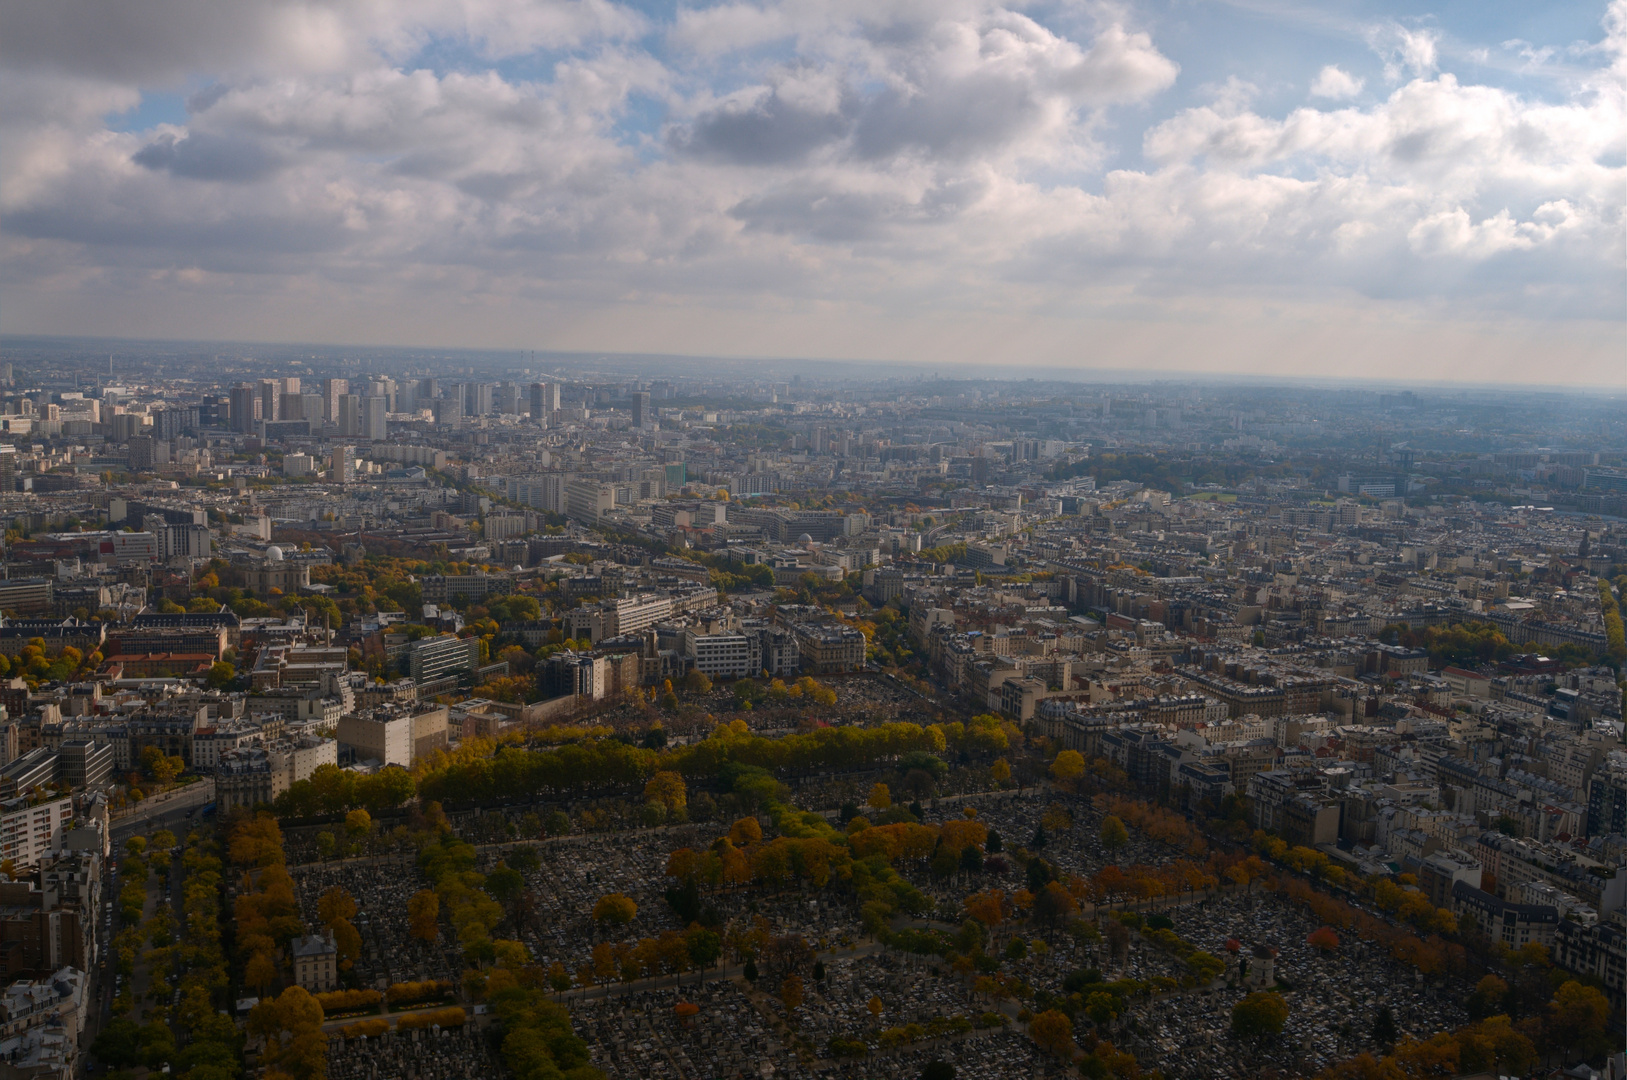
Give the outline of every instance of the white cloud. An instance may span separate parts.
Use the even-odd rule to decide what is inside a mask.
[[[1344,100],[1356,97],[1360,94],[1365,84],[1364,80],[1351,75],[1336,65],[1327,65],[1322,68],[1309,88],[1311,96],[1339,100]]]
[[[1400,82],[1405,76],[1422,77],[1435,73],[1438,66],[1438,35],[1434,30],[1408,28],[1396,23],[1388,23],[1373,29],[1369,35],[1369,42],[1374,51],[1385,61],[1385,78],[1391,82]]]

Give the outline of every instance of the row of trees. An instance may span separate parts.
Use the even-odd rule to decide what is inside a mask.
[[[167,911],[160,927],[156,917],[150,934],[156,945],[148,960],[154,1004],[148,1010],[147,1023],[139,1025],[127,1016],[129,1002],[99,1034],[91,1049],[99,1061],[120,1069],[141,1063],[154,1070],[165,1068],[186,1080],[231,1080],[241,1073],[242,1038],[234,1023],[216,1008],[230,986],[221,938],[220,899],[222,866],[217,843],[203,833],[189,835],[183,862],[186,871],[182,889],[182,941],[179,947],[156,944],[167,941],[169,932]],[[120,934],[120,971],[128,979],[131,973],[125,952],[131,947],[130,936],[140,934],[132,929]],[[169,957],[177,955],[185,966],[173,991],[163,972],[170,970]],[[174,837],[154,834],[153,847],[159,851],[174,843]],[[136,844],[125,861],[139,861],[144,844]],[[176,995],[173,1009],[168,1005],[172,992]]]
[[[1381,639],[1410,648],[1420,648],[1427,650],[1434,667],[1495,663],[1517,652],[1515,646],[1492,624],[1481,622],[1462,622],[1443,626],[1430,626],[1414,629],[1404,624],[1387,626],[1381,634]]]
[[[751,767],[774,770],[855,769],[917,750],[942,752],[948,744],[942,727],[897,722],[869,728],[829,727],[773,740],[755,735],[739,720],[715,728],[710,738],[687,746],[663,750],[632,746],[614,738],[592,739],[540,751],[500,745],[490,756],[460,755],[418,773],[418,794],[429,800],[483,801],[548,793],[558,796],[644,784],[659,771],[672,771],[689,778],[720,777],[730,768]]]
[[[272,805],[273,811],[279,818],[305,818],[338,814],[357,809],[378,813],[398,807],[417,794],[417,783],[408,771],[397,768],[386,768],[365,776],[326,764],[317,767],[308,779],[299,781],[277,796]]]
[[[1607,658],[1619,670],[1623,664],[1627,662],[1627,632],[1625,632],[1619,602],[1608,580],[1601,579],[1599,583],[1601,614],[1607,640],[1606,651]]]
[[[231,828],[228,838],[228,859],[243,874],[234,906],[236,955],[241,967],[243,983],[264,997],[278,978],[279,952],[306,930],[299,915],[292,880],[286,869],[281,830],[272,815],[244,816]]]
[[[1597,1059],[1609,1053],[1613,1042],[1605,1035],[1610,1003],[1599,990],[1569,980],[1558,988],[1543,1017],[1517,1022],[1501,1013],[1449,1032],[1441,1032],[1426,1040],[1407,1038],[1386,1055],[1364,1054],[1319,1073],[1318,1080],[1411,1080],[1416,1077],[1492,1072],[1523,1077],[1539,1064],[1539,1053],[1556,1052],[1568,1060],[1574,1052],[1586,1059]]]

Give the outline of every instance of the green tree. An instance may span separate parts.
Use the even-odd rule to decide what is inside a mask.
[[[1237,1037],[1252,1041],[1260,1041],[1268,1037],[1280,1034],[1289,1014],[1288,1006],[1279,994],[1260,991],[1249,994],[1233,1008],[1231,1018],[1231,1031]]]
[[[525,887],[524,877],[516,870],[501,862],[487,877],[484,886],[486,892],[501,903],[511,905],[518,900]]]
[[[109,1022],[97,1035],[90,1050],[100,1062],[115,1068],[128,1068],[138,1063],[141,1051],[141,1030],[139,1025],[127,1017],[117,1017]]]
[[[1129,836],[1127,829],[1122,820],[1113,815],[1107,815],[1102,822],[1099,835],[1101,843],[1108,851],[1116,851],[1124,846],[1128,842]]]
[[[685,943],[689,958],[694,965],[703,971],[717,961],[721,954],[721,937],[715,932],[700,926],[694,926],[685,934]]]
[[[1382,1047],[1392,1047],[1399,1036],[1399,1031],[1391,1008],[1387,1005],[1383,1005],[1379,1009],[1375,1017],[1372,1033],[1374,1041]]]

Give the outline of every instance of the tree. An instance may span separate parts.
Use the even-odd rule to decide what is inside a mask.
[[[296,986],[285,989],[276,999],[264,999],[251,1011],[247,1025],[250,1035],[265,1038],[268,1050],[262,1057],[262,1062],[273,1067],[266,1075],[271,1076],[280,1071],[300,1080],[323,1077],[325,1072],[327,1038],[321,1031],[323,1012],[321,1005],[305,990]]]
[[[362,944],[360,935],[351,922],[343,918],[334,920],[331,925],[336,947],[340,960],[341,968],[348,970],[360,956]]]
[[[782,981],[780,989],[780,996],[789,1018],[802,1003],[803,999],[803,981],[799,976],[789,975]]]
[[[624,926],[632,922],[638,911],[637,903],[622,893],[614,893],[601,896],[594,906],[592,914],[593,919],[602,925]]]
[[[699,969],[703,971],[717,961],[721,954],[721,937],[715,932],[699,926],[694,926],[685,934],[685,943],[690,961]]]
[[[135,1065],[139,1061],[140,1047],[140,1028],[134,1021],[126,1017],[119,1017],[110,1021],[98,1034],[91,1047],[91,1052],[104,1064],[121,1069]]]
[[[318,898],[318,917],[324,925],[331,925],[341,919],[348,920],[354,918],[358,909],[355,899],[341,886],[336,885],[329,888]]]
[[[872,809],[879,811],[888,809],[892,804],[890,790],[886,784],[877,781],[873,786],[869,794],[866,805]]]
[[[433,943],[438,935],[439,896],[431,889],[424,889],[415,893],[408,901],[409,932],[412,937],[427,943]]]
[[[1478,983],[1465,1005],[1471,1019],[1478,1020],[1495,1015],[1502,1011],[1505,998],[1509,991],[1508,983],[1494,974],[1487,974]]]
[[[1084,757],[1080,752],[1072,750],[1062,750],[1051,764],[1050,771],[1054,779],[1064,782],[1069,782],[1077,780],[1084,774],[1086,765]]]
[[[991,767],[991,776],[997,784],[1003,785],[1011,779],[1011,768],[1008,762],[1003,758],[998,758]]]
[[[1065,888],[1054,880],[1046,884],[1035,896],[1033,911],[1035,918],[1048,925],[1055,925],[1077,910],[1077,904]]]
[[[512,905],[524,891],[525,883],[524,877],[516,870],[504,863],[500,863],[486,878],[483,887],[488,894],[505,905]]]
[[[685,676],[684,687],[686,692],[693,695],[705,695],[710,693],[713,688],[712,682],[706,674],[695,667]]]
[[[1102,844],[1108,851],[1116,851],[1124,846],[1129,840],[1128,831],[1122,820],[1115,815],[1108,815],[1103,819],[1100,829],[1099,836]]]
[[[744,978],[754,986],[759,977],[759,972],[754,957],[748,957],[744,965],[742,972]]]
[[[1564,1049],[1567,1059],[1579,1045],[1584,1046],[1602,1039],[1610,1012],[1608,999],[1597,989],[1574,981],[1567,981],[1560,986],[1549,1005],[1546,1020],[1546,1031],[1552,1043]]]
[[[1057,1057],[1071,1058],[1075,1047],[1071,1023],[1066,1014],[1054,1009],[1045,1011],[1034,1017],[1029,1026],[1030,1035],[1043,1051]]]
[[[685,810],[687,805],[686,787],[682,775],[674,771],[664,770],[655,773],[644,789],[644,795],[647,801],[662,805],[669,815],[675,815]]]
[[[1085,1009],[1087,1015],[1096,1026],[1106,1026],[1119,1012],[1119,1000],[1114,994],[1103,991],[1091,992],[1086,1000]]]
[[[1375,1018],[1372,1034],[1374,1041],[1382,1047],[1392,1047],[1400,1034],[1391,1008],[1387,1005],[1382,1005],[1378,1011]]]
[[[256,952],[250,958],[244,969],[244,983],[263,995],[276,977],[276,966],[273,958],[269,952]]]
[[[365,809],[355,809],[346,814],[345,821],[346,832],[354,838],[364,837],[372,830],[372,817]]]
[[[184,768],[184,761],[179,757],[166,756],[160,748],[149,745],[141,751],[140,760],[143,768],[160,786],[168,786]]]
[[[1310,933],[1307,938],[1307,943],[1323,952],[1336,952],[1340,946],[1340,940],[1337,933],[1330,927],[1324,926]]]
[[[521,874],[533,873],[539,870],[541,865],[541,860],[536,848],[531,846],[523,846],[512,849],[508,852],[505,858],[506,863]],[[537,831],[533,827],[532,832]]]
[[[217,689],[223,689],[231,684],[236,678],[236,670],[233,665],[224,661],[218,661],[211,666],[207,678],[207,682],[210,687]]]
[[[879,996],[872,996],[867,1005],[867,1009],[874,1018],[879,1018],[886,1008]]]
[[[935,1059],[927,1063],[921,1074],[920,1080],[955,1080],[956,1073],[953,1065],[943,1061]]]
[[[1248,995],[1232,1009],[1231,1030],[1234,1036],[1252,1041],[1261,1041],[1267,1037],[1280,1034],[1288,1016],[1288,1006],[1279,994],[1258,991]]]

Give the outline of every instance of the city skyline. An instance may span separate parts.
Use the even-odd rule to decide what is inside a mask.
[[[663,7],[601,3],[493,7],[429,3],[409,8],[119,6],[92,29],[73,5],[21,5],[0,48],[11,152],[0,175],[7,334],[173,337],[390,346],[895,362],[964,375],[1054,369],[1063,378],[1127,370],[1174,376],[1316,376],[1514,384],[1621,385],[1623,56],[1627,3],[1510,11],[1384,4],[870,5]]]

